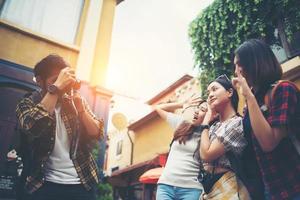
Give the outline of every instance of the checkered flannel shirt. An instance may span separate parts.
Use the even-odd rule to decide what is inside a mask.
[[[28,192],[31,193],[41,187],[44,182],[44,165],[52,151],[54,147],[55,139],[55,130],[56,124],[54,115],[50,114],[41,103],[35,104],[32,95],[21,100],[16,109],[16,113],[21,127],[31,144],[33,156],[30,161],[30,171],[27,177],[25,187]],[[104,125],[103,120],[99,120],[91,111],[86,101],[83,99],[86,112],[98,121],[99,135],[92,138],[82,129],[79,148],[78,148],[76,153],[74,152],[75,142],[75,137],[73,137],[75,127],[76,119],[75,115],[71,111],[67,109],[68,102],[62,103],[62,111],[61,115],[71,142],[70,153],[70,157],[74,164],[77,173],[80,178],[81,182],[88,191],[98,182],[98,171],[97,166],[91,152],[92,147],[99,139],[103,138],[104,132]]]
[[[246,147],[247,143],[246,139],[244,137],[242,118],[239,116],[234,116],[234,117],[224,122],[219,122],[219,121],[214,123],[209,130],[209,135],[210,141],[213,141],[214,139],[218,139],[224,146],[226,152],[230,151],[236,155],[240,155],[245,147]],[[204,163],[204,165],[214,166],[218,167],[231,168],[230,163],[228,159],[225,154],[214,161],[209,163]]]
[[[300,193],[300,157],[289,137],[284,138],[272,152],[266,153],[262,151],[258,142],[252,133],[253,145],[256,153],[256,157],[263,177],[266,191],[270,194],[270,198],[275,200],[280,199],[291,199]],[[290,122],[298,131],[291,133],[289,130],[289,134],[296,134],[299,139],[300,133],[300,122],[297,122],[293,119],[296,119],[295,114],[300,112],[299,103],[300,99],[298,99],[295,87],[289,83],[283,82],[277,88],[271,103],[269,112],[264,114],[271,127],[287,127]]]

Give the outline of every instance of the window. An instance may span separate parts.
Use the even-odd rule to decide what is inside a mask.
[[[286,52],[283,47],[276,44],[272,44],[274,45],[271,45],[271,48],[276,57],[279,62],[280,63],[281,63],[287,60],[288,57],[287,56]]]
[[[277,27],[275,30],[274,35],[277,41],[276,42],[277,44],[270,45],[275,55],[280,63],[281,63],[300,54],[300,31],[296,32],[293,33],[289,41],[285,32],[285,25],[283,21],[284,20],[279,20],[278,23]]]
[[[54,38],[62,41],[68,43],[74,43],[78,27],[83,6],[85,0],[43,0],[45,1],[37,0],[26,0],[22,1],[18,0],[5,0],[0,14],[0,18],[37,32]]]
[[[118,156],[122,154],[122,152],[123,140],[119,140],[117,143],[116,156]]]

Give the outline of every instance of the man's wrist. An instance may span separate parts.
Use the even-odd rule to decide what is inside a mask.
[[[54,84],[52,84],[47,87],[47,92],[52,95],[56,95],[59,96],[60,94],[60,89]]]

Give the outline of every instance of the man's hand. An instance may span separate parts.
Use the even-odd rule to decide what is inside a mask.
[[[79,93],[80,92],[76,92],[75,90],[74,94],[73,99],[76,109],[79,114],[85,111],[84,103],[82,98]]]
[[[74,69],[70,68],[71,67],[67,67],[63,69],[62,69],[59,74],[57,79],[54,84],[60,91],[63,91],[67,89],[67,87],[75,83],[76,80],[75,73]]]

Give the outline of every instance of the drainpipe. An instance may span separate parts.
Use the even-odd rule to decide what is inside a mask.
[[[131,139],[129,132],[129,128],[127,131],[127,135],[129,139],[131,144],[131,148],[130,161],[130,165],[132,165],[133,161],[133,154],[134,144],[132,138]]]

